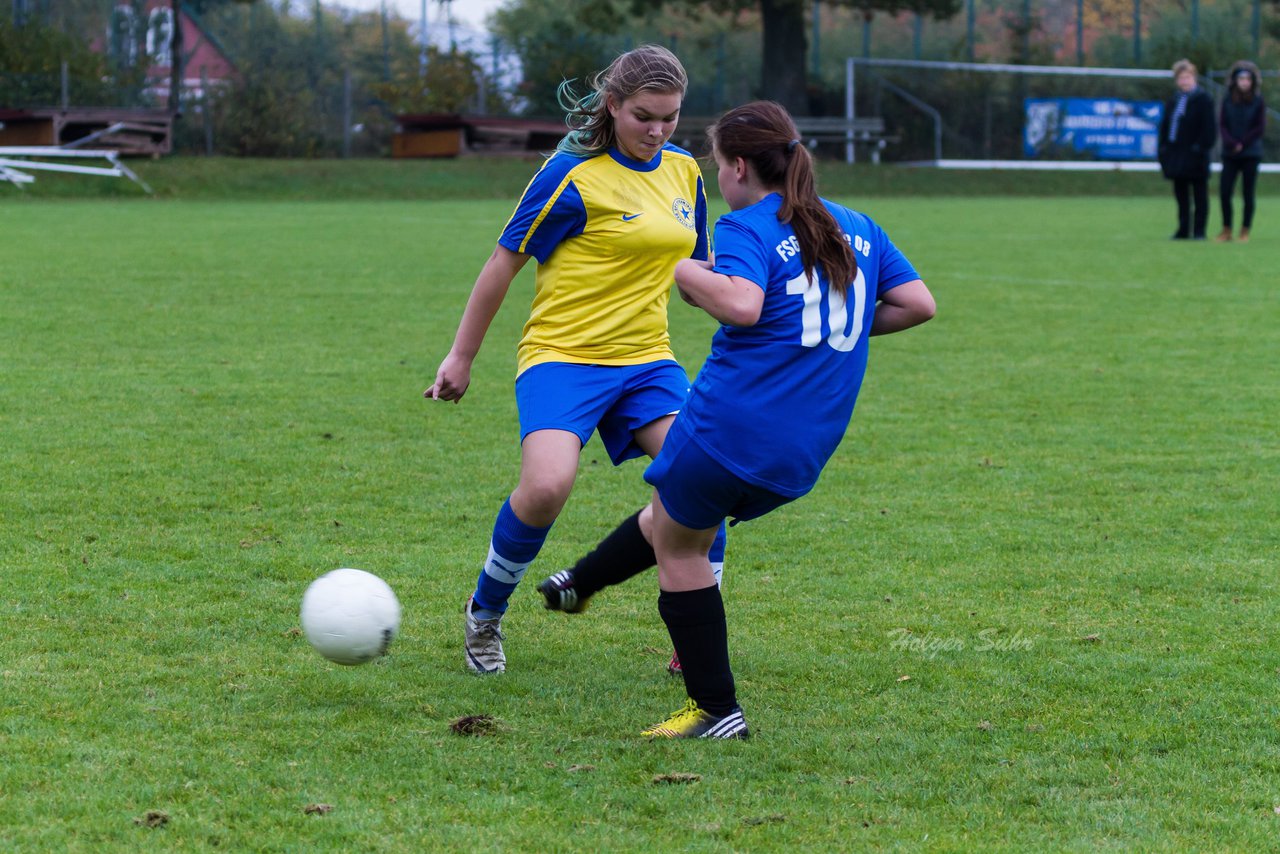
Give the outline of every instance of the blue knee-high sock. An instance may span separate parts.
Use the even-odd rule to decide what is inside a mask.
[[[727,542],[727,530],[726,523],[722,520],[714,540],[710,548],[708,556],[717,586],[721,585]]]
[[[507,608],[509,598],[528,568],[539,552],[552,526],[534,527],[525,524],[515,514],[508,499],[502,506],[495,521],[489,552],[481,570],[473,596],[474,602],[472,613],[480,619],[490,619],[501,616]]]

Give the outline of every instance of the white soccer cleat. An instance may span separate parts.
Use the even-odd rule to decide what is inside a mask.
[[[500,628],[501,618],[486,620],[478,619],[472,614],[473,599],[469,597],[464,607],[465,621],[465,642],[466,664],[474,673],[483,674],[501,673],[505,671],[505,657],[502,645],[502,634]]]

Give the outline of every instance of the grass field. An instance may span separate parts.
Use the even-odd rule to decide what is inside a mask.
[[[201,200],[391,200],[511,198],[519,194],[542,159],[532,152],[524,156],[446,160],[402,160],[376,159],[284,161],[261,159],[174,157],[158,160],[130,160],[128,164],[153,190],[156,199]],[[832,197],[984,197],[995,196],[1110,197],[1157,196],[1171,199],[1170,185],[1156,173],[1124,172],[1045,172],[942,170],[840,163],[823,159],[819,164],[823,192]],[[129,180],[46,173],[22,190],[0,183],[0,199],[145,199],[145,190]],[[1265,173],[1259,176],[1259,195],[1280,195],[1280,175]],[[716,193],[714,168],[706,171],[710,193]]]
[[[508,674],[475,679],[462,667],[460,610],[485,549],[493,515],[515,481],[514,342],[526,314],[533,276],[523,273],[491,332],[467,398],[457,407],[421,400],[511,201],[117,199],[0,201],[0,847],[7,851],[262,850],[329,851],[1258,850],[1274,848],[1280,824],[1278,532],[1280,306],[1273,198],[1261,199],[1258,235],[1250,245],[1171,244],[1172,200],[1160,196],[843,198],[879,220],[937,294],[939,317],[921,329],[878,340],[848,439],[810,497],[731,533],[725,593],[739,694],[756,737],[745,743],[645,743],[636,733],[681,705],[652,577],[607,592],[580,618],[544,612],[526,583],[506,620]],[[298,633],[297,603],[311,578],[338,565],[374,570],[394,586],[405,610],[401,636],[385,660],[350,670],[321,661]],[[646,497],[638,463],[613,469],[593,439],[574,496],[531,575],[537,579],[570,561]],[[677,355],[693,370],[705,354],[713,323],[677,301],[671,312]],[[450,732],[453,719],[492,714],[497,732],[468,738]],[[701,777],[685,784],[654,781],[675,773]]]

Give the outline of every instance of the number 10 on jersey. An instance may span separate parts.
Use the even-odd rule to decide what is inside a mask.
[[[845,352],[851,350],[856,346],[862,330],[866,304],[866,283],[863,273],[860,268],[848,291],[854,296],[853,317],[850,325],[848,315],[847,296],[832,290],[828,291],[827,314],[830,333],[826,339],[827,344],[837,351]],[[822,291],[816,280],[812,282],[808,276],[802,275],[787,281],[787,294],[792,295],[801,295],[803,299],[801,344],[806,347],[816,347],[822,342],[821,313]]]

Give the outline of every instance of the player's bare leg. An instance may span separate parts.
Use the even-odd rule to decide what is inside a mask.
[[[508,600],[541,547],[551,526],[567,501],[575,481],[582,441],[575,433],[561,430],[538,430],[527,435],[523,443],[520,482],[502,507],[495,522],[491,544],[474,593],[465,606],[465,658],[467,666],[475,673],[500,673],[506,669],[500,624]]]
[[[689,701],[667,720],[644,731],[650,737],[683,738],[747,738],[749,732],[737,699],[728,655],[726,622],[722,599],[707,554],[719,528],[697,530],[685,527],[669,516],[656,491],[651,503],[653,544],[658,559],[660,588],[659,609],[680,661]]]
[[[621,583],[657,564],[652,550],[651,513],[647,507],[637,515],[626,520],[594,550],[579,561],[573,568],[556,573],[538,584],[537,590],[544,595],[545,608],[578,614],[585,610],[592,596],[605,587]],[[637,444],[652,458],[658,454],[675,416],[664,416],[642,427],[633,434]],[[710,547],[709,558],[717,585],[722,581],[727,530],[722,524]],[[678,655],[674,651],[666,667],[674,675],[680,675],[681,667]]]

